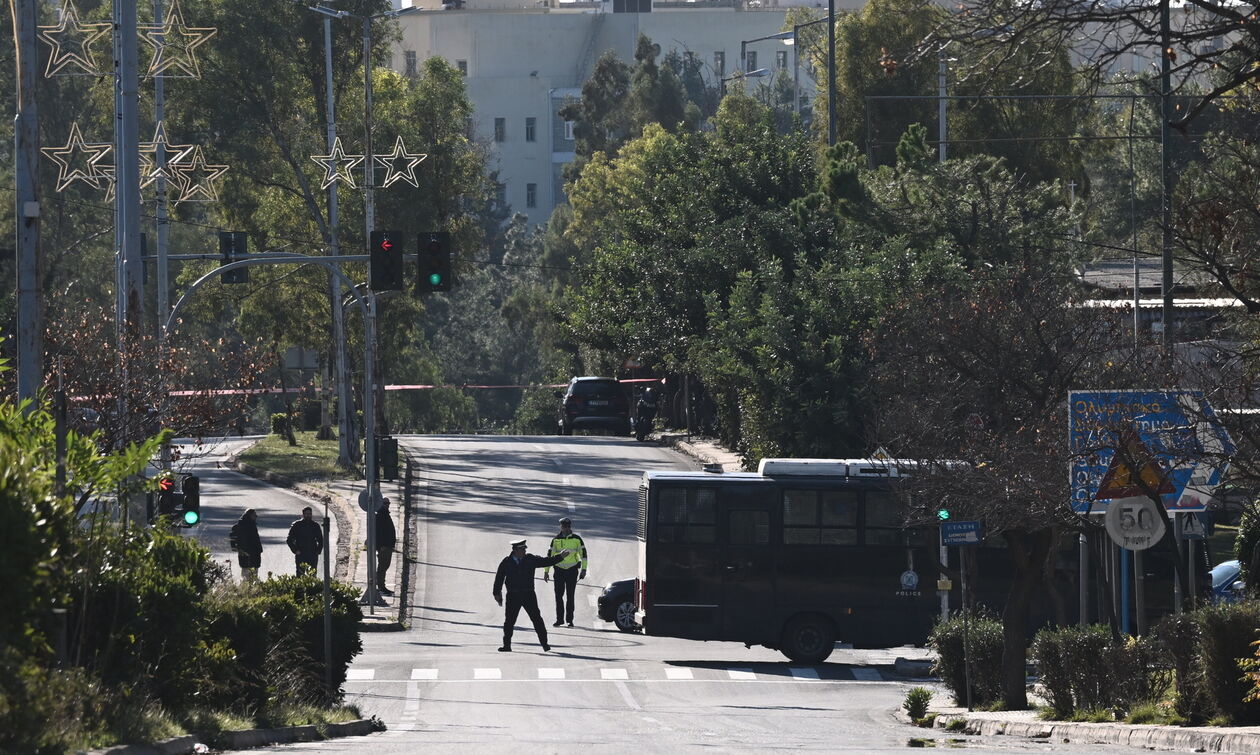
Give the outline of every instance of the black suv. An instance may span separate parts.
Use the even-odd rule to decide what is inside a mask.
[[[571,379],[565,391],[557,391],[555,395],[561,399],[558,415],[558,433],[564,435],[571,435],[575,429],[606,429],[621,435],[629,435],[631,431],[629,399],[621,383],[612,378],[600,377],[576,377]]]

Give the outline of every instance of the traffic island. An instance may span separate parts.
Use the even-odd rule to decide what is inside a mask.
[[[1067,743],[1092,744],[1110,744],[1155,750],[1171,750],[1201,752],[1260,752],[1260,727],[1186,727],[1117,723],[1085,723],[1048,721],[1038,720],[1036,711],[971,712],[956,710],[936,711],[935,726],[946,731],[986,736],[1002,735]]]

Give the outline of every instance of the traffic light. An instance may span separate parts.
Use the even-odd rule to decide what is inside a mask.
[[[942,506],[938,508],[937,513],[938,520],[943,521],[948,521],[951,517],[951,513],[949,509]]]
[[[175,512],[177,503],[175,499],[174,486],[174,479],[167,474],[158,479],[158,501],[157,512],[159,516],[173,516]]]
[[[398,476],[399,459],[398,452],[398,439],[391,437],[378,438],[378,458],[381,469],[381,478],[387,480],[396,480]]]
[[[200,512],[199,489],[199,478],[194,475],[189,475],[184,478],[182,486],[183,498],[183,513],[182,518],[184,526],[190,527],[199,523],[201,518]]]
[[[218,234],[221,259],[221,266],[243,259],[248,255],[247,246],[248,248],[247,233],[239,231],[222,231]],[[222,274],[223,284],[241,284],[248,283],[248,268],[242,268],[229,271]]]
[[[449,291],[453,283],[451,240],[448,232],[421,233],[419,238],[418,251],[418,270],[417,293],[425,293],[443,291]]]
[[[372,291],[402,290],[404,286],[403,259],[403,247],[401,243],[401,233],[396,231],[372,231],[370,235],[370,257],[369,286]]]

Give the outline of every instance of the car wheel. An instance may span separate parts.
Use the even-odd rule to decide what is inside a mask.
[[[639,628],[635,620],[635,605],[632,600],[626,599],[616,606],[614,618],[614,623],[619,630],[623,632],[635,632]]]
[[[835,642],[835,633],[830,621],[818,615],[805,615],[791,619],[784,631],[781,651],[793,662],[810,664],[819,663],[825,660],[833,651]]]

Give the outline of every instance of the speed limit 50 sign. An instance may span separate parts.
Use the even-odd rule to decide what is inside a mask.
[[[1108,507],[1105,517],[1105,527],[1110,537],[1121,547],[1131,550],[1144,550],[1158,543],[1166,531],[1166,525],[1155,503],[1147,496],[1113,499]]]

